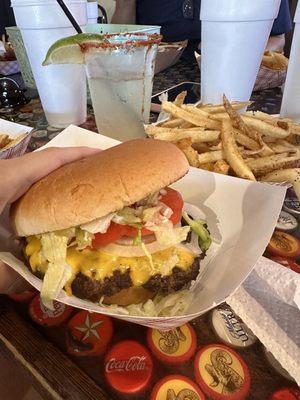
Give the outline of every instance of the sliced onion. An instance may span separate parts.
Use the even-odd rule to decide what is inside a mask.
[[[141,257],[145,256],[145,252],[143,250],[141,246],[137,245],[135,246],[131,245],[125,246],[127,245],[121,245],[113,243],[110,244],[102,248],[102,250],[110,254],[116,255],[122,257]],[[164,250],[170,247],[169,245],[164,245],[160,244],[156,241],[153,242],[147,245],[147,249],[150,254],[156,253],[156,252]]]
[[[135,238],[129,237],[125,237],[125,236],[114,242],[117,244],[123,245],[126,246],[133,245],[134,239]],[[150,243],[155,241],[155,235],[153,234],[148,234],[150,235],[146,235],[141,238],[142,242],[146,244]]]
[[[133,246],[133,238],[121,238],[116,243],[112,243],[102,248],[102,250],[106,252],[117,256],[124,257],[142,257],[146,255],[140,245]],[[143,242],[147,244],[147,251],[151,254],[170,248],[170,245],[163,245],[157,242],[154,235],[147,235],[142,238]],[[182,248],[187,251],[196,255],[202,254],[198,242],[198,238],[196,234],[192,231],[192,239],[190,243],[180,244],[176,245],[176,247]],[[203,214],[201,210],[197,207],[188,203],[184,203],[184,210],[195,219],[199,219],[203,218]],[[180,223],[176,226],[180,226]]]

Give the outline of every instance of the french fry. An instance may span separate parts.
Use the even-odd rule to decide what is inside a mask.
[[[147,134],[157,139],[167,141],[178,141],[184,139],[190,138],[192,143],[196,143],[201,142],[203,143],[207,142],[211,142],[218,139],[220,135],[220,131],[203,131],[205,130],[191,131],[182,129],[178,129],[160,130],[146,128]],[[165,128],[160,128],[163,129]]]
[[[300,125],[287,118],[274,117],[260,111],[249,111],[241,114],[236,111],[250,104],[249,102],[239,103],[240,102],[230,103],[224,95],[224,105],[199,104],[195,105],[181,103],[184,96],[183,92],[177,99],[175,104],[165,101],[162,108],[169,113],[172,119],[161,123],[156,126],[146,127],[147,134],[154,138],[173,142],[183,151],[191,165],[200,168],[219,173],[230,174],[252,180],[256,179],[270,181],[276,178],[279,182],[286,180],[292,181],[295,177],[297,193],[300,198]]]
[[[193,124],[183,120],[182,121],[181,125],[180,123],[180,128],[190,128],[195,126]]]
[[[270,69],[277,70],[286,70],[288,65],[288,60],[283,54],[276,52],[266,51],[262,59],[262,61],[261,65]]]
[[[222,122],[221,121],[224,119],[230,119],[229,115],[225,112],[213,114],[210,114],[210,119],[218,121]]]
[[[300,135],[300,127],[297,123],[296,125],[292,120],[285,118],[283,118],[275,117],[260,111],[257,111],[253,112],[246,112],[244,115],[252,118],[261,120],[266,122],[271,125],[280,127],[281,128],[287,130],[289,130],[291,134],[297,134],[298,131]]]
[[[218,142],[220,143],[214,144],[209,147],[210,151],[215,151],[222,150],[223,148],[222,141]],[[210,143],[207,144],[210,145]]]
[[[198,168],[209,171],[213,172],[214,170],[214,163],[208,163],[204,164],[200,164],[199,163]]]
[[[188,132],[192,132],[196,133],[203,132],[206,130],[202,127],[182,128],[170,128],[162,126],[154,125],[146,125],[145,129],[147,134],[152,135],[156,134],[154,133],[171,132],[175,132],[179,133]],[[211,132],[217,132],[215,131],[210,131]],[[206,132],[210,132],[208,131],[206,131]]]
[[[185,110],[191,113],[200,118],[202,118],[203,121],[201,126],[205,127],[207,129],[211,129],[220,130],[220,128],[221,126],[219,121],[214,121],[210,120],[209,115],[210,114],[206,112],[193,106],[187,105],[182,105],[180,109]]]
[[[196,142],[198,143],[193,143],[192,146],[198,153],[203,153],[211,151],[211,149],[208,144],[210,143]]]
[[[10,143],[11,139],[10,141],[9,135],[5,134],[0,134],[0,149],[3,149],[6,145]]]
[[[196,107],[202,109],[205,111],[207,111],[212,114],[223,113],[224,113],[225,109],[223,104],[217,105],[205,104],[201,104],[201,103]],[[235,102],[231,103],[232,106],[234,110],[239,110],[244,108],[252,104],[251,100],[247,102]]]
[[[185,98],[187,94],[187,91],[183,91],[177,95],[174,101],[174,104],[177,106],[181,106],[184,102]]]
[[[263,175],[274,170],[287,167],[294,165],[300,164],[300,153],[296,151],[296,154],[290,156],[286,153],[276,154],[268,157],[264,157],[256,159],[250,159],[246,160],[246,164],[250,167],[254,174],[258,176]]]
[[[224,107],[230,118],[233,122],[233,127],[237,128],[238,129],[243,133],[251,138],[261,145],[261,147],[263,147],[263,143],[261,138],[259,134],[254,130],[249,128],[244,122],[241,116],[232,107],[225,95],[223,95],[223,97]]]
[[[194,167],[198,167],[199,164],[198,159],[198,153],[191,145],[191,140],[189,139],[183,139],[174,143],[178,148],[182,150],[182,151],[185,155],[190,165]]]
[[[275,153],[283,153],[297,150],[300,151],[300,146],[297,147],[285,140],[279,140],[275,142],[269,144],[269,146],[273,151]]]
[[[190,112],[178,107],[172,103],[168,102],[163,102],[162,105],[163,110],[173,115],[174,117],[183,119],[188,122],[196,126],[198,126],[206,128],[210,128],[210,122],[215,122],[213,121],[209,121],[201,116]]]
[[[225,154],[226,160],[230,166],[239,177],[252,180],[256,180],[254,175],[243,159],[241,155],[238,150],[234,137],[233,127],[230,120],[222,120],[222,128],[221,135],[223,146],[223,151]]]
[[[272,172],[267,174],[260,177],[259,180],[266,182],[277,182],[279,183],[284,182],[282,183],[287,182],[292,184],[298,199],[300,199],[300,168],[293,168],[289,169],[284,169],[272,171]]]
[[[264,135],[280,139],[284,139],[290,135],[289,129],[284,129],[281,127],[272,125],[264,121],[248,116],[242,116],[241,118],[248,128],[250,128],[254,129],[262,135]]]
[[[234,129],[234,133],[236,142],[249,149],[254,150],[260,150],[261,148],[261,147],[257,142],[238,130]]]
[[[169,128],[175,128],[179,127],[183,120],[179,118],[175,118],[177,119],[166,120],[168,121],[163,121],[157,124],[157,126]]]
[[[230,167],[228,163],[226,161],[222,160],[218,160],[214,165],[213,170],[214,172],[219,173],[224,175],[228,175]]]
[[[198,160],[199,164],[203,164],[208,163],[215,162],[219,160],[223,160],[225,159],[225,155],[222,149],[217,151],[212,151],[204,153],[198,155]]]

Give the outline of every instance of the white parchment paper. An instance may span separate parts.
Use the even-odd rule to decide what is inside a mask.
[[[205,215],[215,243],[207,258],[201,264],[201,278],[195,288],[195,295],[194,300],[185,315],[163,318],[136,317],[129,315],[120,315],[90,302],[66,295],[63,290],[56,299],[75,307],[103,313],[132,322],[147,326],[163,329],[176,327],[206,312],[229,297],[248,276],[256,263],[263,253],[273,232],[285,195],[285,188],[236,178],[213,173],[199,169],[191,168],[188,174],[173,185],[183,196],[184,200],[199,207]],[[83,145],[105,149],[117,144],[117,141],[89,131],[71,125],[44,147],[57,146],[79,146]],[[13,257],[7,250],[0,254],[0,259],[8,264],[17,271],[37,289],[41,288],[41,281],[30,273],[27,267],[18,259]],[[8,233],[10,228],[4,228],[2,222],[2,231]]]

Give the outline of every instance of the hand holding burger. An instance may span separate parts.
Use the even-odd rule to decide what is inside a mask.
[[[139,139],[124,143],[94,155],[61,167],[33,185],[26,194],[13,205],[11,215],[17,236],[24,237],[24,253],[32,272],[43,280],[41,295],[44,302],[49,307],[62,288],[70,295],[94,302],[124,306],[143,303],[157,295],[166,295],[188,287],[197,278],[199,271],[199,261],[209,247],[211,241],[204,221],[195,219],[191,208],[186,209],[180,194],[167,186],[187,174],[188,164],[183,153],[170,143],[149,139]],[[198,247],[188,241],[190,235],[197,236]]]
[[[65,164],[89,155],[99,152],[99,150],[85,147],[78,147],[76,148],[53,148],[38,152],[27,154],[18,158],[4,160],[0,160],[0,213],[3,211],[4,207],[17,199],[27,191],[32,184],[57,168]],[[8,294],[25,289],[29,285],[17,273],[5,264],[0,263],[0,294]]]

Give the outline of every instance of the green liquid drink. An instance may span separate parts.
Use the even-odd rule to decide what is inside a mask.
[[[56,42],[49,51],[44,64],[64,61],[85,63],[87,75],[97,126],[100,133],[122,141],[144,136],[143,123],[147,123],[149,119],[154,71],[154,65],[160,36],[156,34],[135,33],[129,34],[110,34],[102,36],[95,34],[84,34],[75,36],[72,45],[68,39],[64,39],[68,44],[69,49],[63,49],[62,43]],[[68,52],[68,61],[65,57]]]

